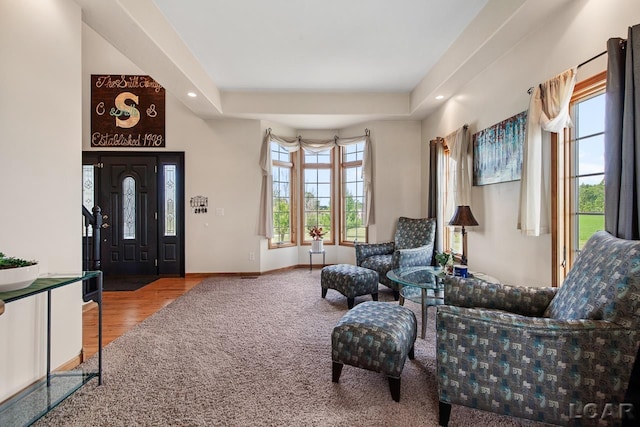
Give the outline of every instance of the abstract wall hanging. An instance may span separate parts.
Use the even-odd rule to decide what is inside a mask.
[[[490,127],[480,131],[473,135],[473,185],[477,186],[518,180],[521,178],[523,151],[526,127],[527,111],[524,111]]]

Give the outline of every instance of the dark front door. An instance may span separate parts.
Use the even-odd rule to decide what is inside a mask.
[[[102,230],[102,269],[106,275],[158,275],[157,260],[158,256],[157,209],[158,204],[157,175],[157,160],[155,156],[111,156],[105,155],[100,157],[101,167],[101,176],[98,197],[98,204],[106,217],[104,221],[108,226]]]
[[[120,152],[84,151],[83,156],[83,206],[90,211],[96,206],[100,207],[103,221],[99,243],[101,251],[99,256],[105,275],[140,275],[185,276],[184,243],[184,202],[184,152]],[[83,254],[93,253],[94,238],[90,232],[83,239]]]

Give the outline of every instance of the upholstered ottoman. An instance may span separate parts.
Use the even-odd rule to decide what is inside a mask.
[[[356,296],[371,294],[374,301],[378,301],[378,288],[379,278],[377,272],[366,268],[348,264],[338,264],[325,267],[321,270],[321,278],[322,298],[325,298],[328,289],[334,289],[346,296],[349,310],[354,307],[354,300]]]
[[[416,339],[417,327],[416,317],[412,311],[395,303],[366,301],[360,304],[345,314],[333,329],[332,336],[332,381],[338,383],[343,366],[346,364],[385,374],[388,378],[390,391],[393,399],[398,402],[400,398],[400,377],[407,357],[414,359],[414,344]]]

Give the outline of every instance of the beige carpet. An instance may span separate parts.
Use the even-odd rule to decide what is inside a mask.
[[[437,426],[437,397],[435,375],[434,309],[430,309],[427,340],[418,339],[415,346],[415,360],[407,361],[402,376],[401,400],[397,404],[390,396],[387,380],[383,375],[348,366],[344,367],[339,385],[331,382],[331,330],[346,310],[346,299],[330,289],[325,300],[321,298],[319,270],[298,269],[251,279],[221,277],[207,279],[182,297],[152,316],[104,349],[104,384],[98,387],[95,379],[35,424],[41,426],[397,426]],[[537,424],[454,406],[449,426],[542,426]],[[381,284],[381,301],[392,301],[391,293]],[[419,306],[407,302],[419,318]],[[356,298],[356,303],[369,300],[369,296]],[[96,365],[95,357],[85,364]]]

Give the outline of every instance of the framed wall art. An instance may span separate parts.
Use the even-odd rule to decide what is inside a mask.
[[[149,148],[165,147],[165,89],[150,76],[126,75],[91,75],[91,147],[122,147]]]
[[[525,137],[527,110],[500,122],[473,135],[473,185],[477,186],[519,180],[522,172],[523,146]]]

